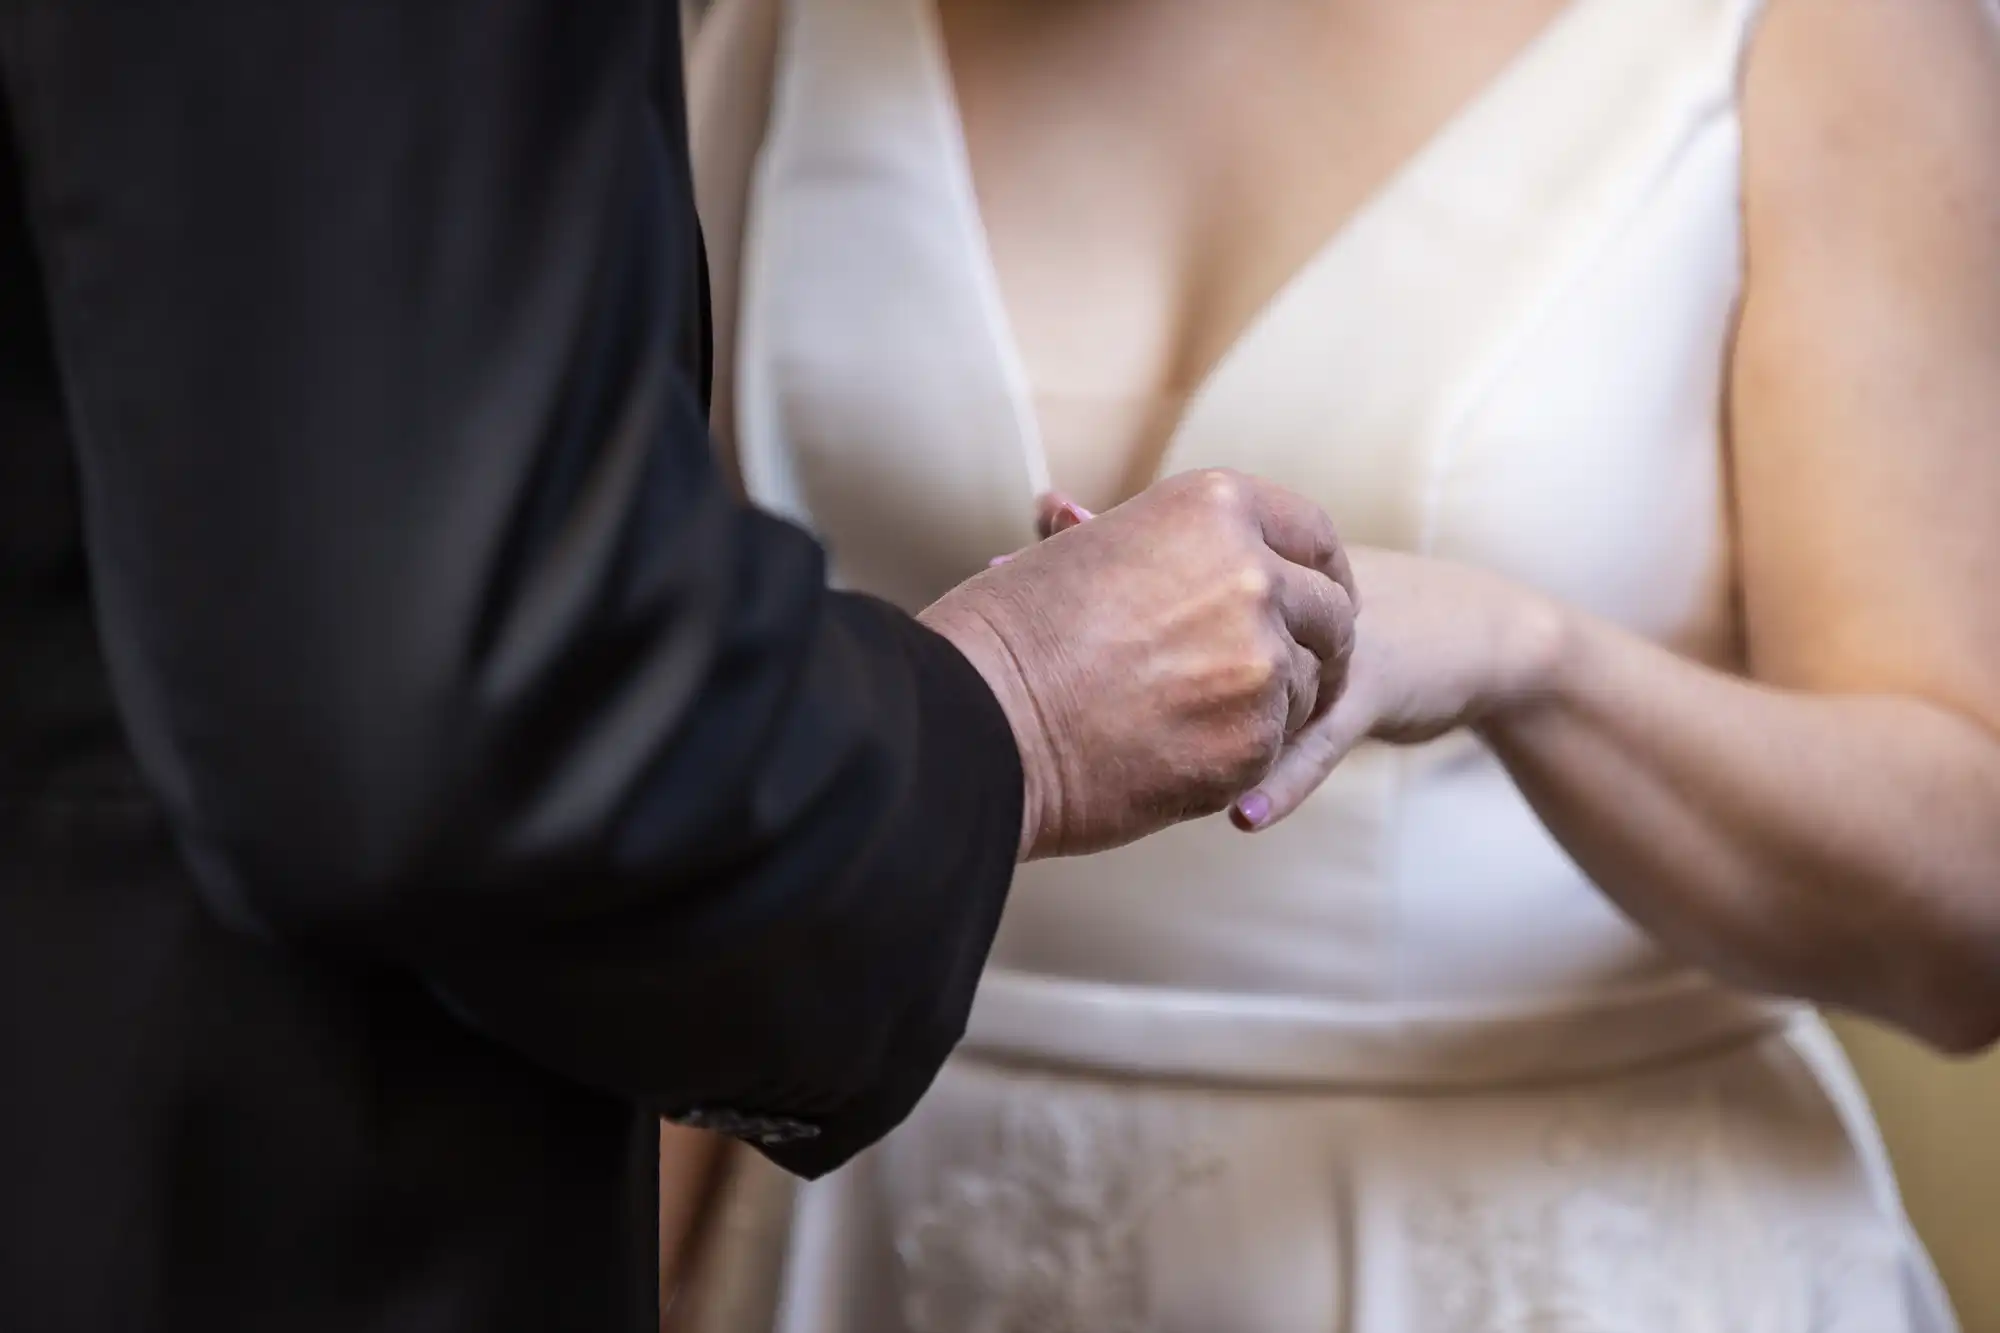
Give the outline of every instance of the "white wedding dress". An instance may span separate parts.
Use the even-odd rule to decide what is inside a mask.
[[[1735,993],[1666,955],[1599,896],[1472,736],[1417,749],[1363,749],[1293,819],[1254,839],[1211,819],[1118,852],[1024,869],[964,1045],[909,1124],[852,1166],[800,1194],[779,1318],[783,1333],[1943,1333],[1953,1321],[1901,1208],[1866,1106],[1825,1028],[1807,1009]],[[1201,386],[1172,440],[1165,471],[1223,464],[1271,478],[1323,504],[1349,540],[1489,565],[1707,662],[1736,660],[1719,384],[1741,279],[1737,77],[1756,6],[1748,0],[1578,0],[1302,267]],[[1030,538],[1035,495],[1048,485],[1034,398],[998,296],[931,0],[788,0],[769,125],[746,203],[736,405],[740,455],[753,496],[824,535],[842,582],[916,607]]]

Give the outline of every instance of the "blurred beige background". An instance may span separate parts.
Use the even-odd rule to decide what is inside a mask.
[[[2000,1333],[2000,1052],[1976,1061],[1947,1061],[1873,1025],[1848,1020],[1836,1024],[1866,1083],[1894,1156],[1908,1209],[1927,1242],[1957,1306],[1965,1333]]]

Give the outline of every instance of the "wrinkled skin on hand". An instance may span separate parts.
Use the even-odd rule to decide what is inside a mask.
[[[1173,477],[1098,517],[1051,502],[1042,513],[1047,539],[961,585],[924,612],[921,619],[955,643],[993,687],[1016,732],[1027,784],[1022,856],[1078,855],[1121,845],[1188,818],[1219,812],[1267,775],[1289,737],[1304,728],[1339,691],[1354,638],[1353,578],[1337,536],[1323,512],[1281,488],[1224,470]]]

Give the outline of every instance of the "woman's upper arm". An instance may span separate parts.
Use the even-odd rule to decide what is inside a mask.
[[[1748,643],[1753,670],[1774,683],[1845,693],[1910,693],[2000,728],[2000,505],[2000,16],[1986,0],[1774,0],[1745,75],[1747,292],[1734,362],[1730,411]]]
[[[736,334],[740,284],[740,259],[750,186],[767,125],[775,74],[782,0],[719,0],[699,26],[690,50],[688,76],[689,120],[696,194],[710,265],[714,344],[713,429],[726,471],[740,484],[734,436]]]

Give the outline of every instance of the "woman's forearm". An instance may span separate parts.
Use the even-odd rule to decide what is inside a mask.
[[[1970,1050],[2000,1038],[2000,741],[1977,724],[1940,707],[1905,698],[1811,696],[1774,689],[1699,666],[1610,625],[1578,615],[1570,617],[1541,691],[1484,722],[1480,729],[1565,849],[1626,912],[1670,945],[1739,983],[1857,1009],[1897,1023],[1941,1047]]]

